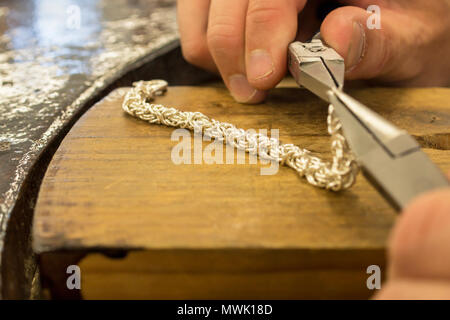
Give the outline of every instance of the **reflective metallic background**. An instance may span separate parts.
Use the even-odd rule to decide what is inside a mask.
[[[12,1],[0,1],[0,250],[1,292],[4,297],[26,297],[32,295],[29,284],[35,280],[36,264],[29,245],[29,230],[35,195],[28,195],[29,190],[38,190],[39,178],[45,170],[45,162],[39,163],[47,147],[66,131],[71,124],[95,99],[99,99],[103,90],[126,74],[165,54],[178,46],[178,40],[174,0],[57,0],[16,0]],[[33,171],[43,171],[33,175]]]

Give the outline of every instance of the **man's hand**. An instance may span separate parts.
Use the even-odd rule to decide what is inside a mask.
[[[248,103],[260,102],[265,98],[267,90],[273,88],[286,74],[287,45],[296,39],[305,41],[318,30],[320,23],[316,15],[317,7],[326,1],[315,0],[223,0],[178,0],[178,16],[183,54],[188,61],[211,71],[219,71],[225,83],[237,101]],[[450,84],[450,60],[446,58],[450,53],[450,0],[380,0],[375,2],[381,8],[381,29],[368,30],[367,20],[371,14],[365,10],[373,0],[342,0],[337,2],[348,5],[334,10],[326,17],[320,28],[323,39],[340,54],[344,57],[347,68],[346,79],[374,79],[400,85],[445,86]]]
[[[376,299],[450,299],[450,189],[445,189],[432,192],[419,197],[411,203],[401,215],[391,237],[389,249],[389,280],[384,284],[380,293],[375,296]]]

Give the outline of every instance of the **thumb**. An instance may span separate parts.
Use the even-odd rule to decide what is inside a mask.
[[[324,20],[321,27],[321,35],[325,42],[332,47],[344,58],[346,66],[346,79],[360,79],[383,78],[388,77],[389,81],[403,80],[405,76],[405,72],[396,70],[392,71],[393,67],[398,68],[395,61],[399,58],[402,39],[395,29],[389,26],[384,19],[381,25],[382,29],[368,29],[367,22],[372,14],[361,8],[350,6],[345,6],[337,9],[331,12]],[[384,18],[385,9],[382,14]],[[410,70],[406,72],[414,71]]]

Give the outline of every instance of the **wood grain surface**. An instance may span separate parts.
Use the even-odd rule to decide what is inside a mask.
[[[338,193],[318,189],[309,185],[289,168],[281,167],[276,175],[260,176],[260,165],[247,164],[243,165],[175,165],[171,160],[171,150],[179,142],[171,140],[172,128],[147,123],[124,114],[121,108],[123,90],[119,89],[88,111],[73,128],[60,146],[47,171],[38,199],[34,221],[34,247],[37,252],[52,250],[78,248],[268,248],[341,249],[384,248],[387,236],[396,216],[394,212],[361,175],[350,190]],[[329,146],[329,139],[326,133],[326,105],[308,92],[294,88],[277,89],[265,104],[252,106],[235,103],[223,88],[185,87],[174,87],[157,102],[186,110],[202,112],[212,117],[245,128],[265,129],[278,128],[282,142],[299,144],[313,151],[327,153]],[[449,89],[366,89],[352,92],[354,96],[414,135],[433,141],[430,137],[446,135],[447,140],[441,138],[440,149],[449,149],[450,118],[448,105]],[[424,149],[443,170],[450,170],[450,150]]]
[[[67,135],[52,160],[44,179],[37,202],[33,228],[34,250],[39,253],[67,250],[146,249],[132,254],[124,260],[111,260],[99,255],[90,255],[82,261],[84,295],[88,298],[363,298],[371,295],[365,285],[367,265],[376,264],[383,266],[386,242],[397,215],[361,175],[350,190],[338,193],[314,188],[288,167],[280,167],[276,175],[260,175],[260,169],[269,165],[250,164],[248,156],[245,164],[173,164],[170,151],[180,142],[171,140],[172,128],[147,123],[124,114],[120,106],[127,88],[116,90],[86,113]],[[171,87],[166,96],[158,98],[158,102],[184,110],[199,111],[218,120],[229,122],[246,129],[278,129],[282,143],[295,143],[325,157],[329,156],[329,138],[326,132],[327,105],[311,94],[298,88],[277,88],[266,103],[252,106],[235,103],[222,87]],[[425,148],[425,152],[444,170],[450,170],[450,114],[448,89],[372,89],[354,89],[351,94],[415,136]],[[203,149],[211,143],[203,141]]]
[[[298,249],[288,250],[273,249],[255,250],[190,250],[151,250],[131,252],[126,258],[113,260],[100,254],[91,254],[79,263],[82,276],[81,290],[84,299],[361,299],[370,297],[373,291],[367,289],[366,282],[368,275],[366,271],[367,266],[378,263],[383,270],[383,253],[372,250],[304,250],[300,253]]]
[[[281,167],[276,175],[260,175],[260,164],[209,165],[175,164],[171,161],[171,150],[179,142],[171,140],[172,128],[147,123],[124,114],[121,108],[123,90],[119,89],[88,111],[73,128],[60,146],[49,167],[40,190],[34,221],[34,247],[37,252],[76,248],[268,248],[341,249],[384,248],[387,236],[396,216],[394,212],[361,175],[350,190],[338,193],[318,189],[309,185],[289,168]],[[277,89],[266,104],[252,106],[235,104],[223,88],[187,87],[174,87],[157,102],[186,110],[202,112],[212,117],[245,128],[265,129],[278,128],[283,143],[294,143],[320,153],[328,153],[329,139],[326,133],[326,105],[307,91],[291,88]],[[435,142],[432,137],[440,136],[439,149],[424,149],[443,170],[450,170],[450,155],[448,140],[450,121],[448,105],[449,89],[367,89],[351,92],[354,96],[414,135]],[[211,142],[203,142],[205,147]]]

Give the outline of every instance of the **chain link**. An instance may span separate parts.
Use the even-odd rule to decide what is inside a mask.
[[[123,110],[133,116],[154,124],[162,124],[168,126],[187,129],[195,131],[228,144],[236,148],[268,160],[274,161],[294,169],[311,184],[317,187],[338,191],[351,187],[355,181],[359,168],[353,156],[343,135],[340,122],[335,115],[333,105],[329,106],[327,121],[328,132],[331,136],[331,144],[332,162],[327,162],[317,157],[307,150],[291,144],[282,144],[276,139],[251,131],[237,128],[233,125],[212,119],[199,112],[186,112],[152,103],[156,97],[165,93],[168,85],[164,80],[154,80],[150,81],[140,81],[133,84],[133,88],[126,94],[123,103]]]

